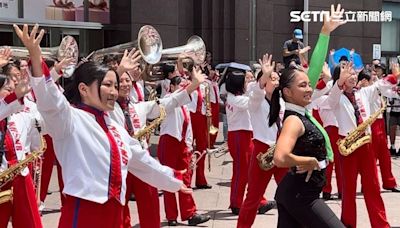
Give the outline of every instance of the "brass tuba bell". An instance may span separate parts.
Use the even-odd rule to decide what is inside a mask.
[[[154,64],[158,62],[161,58],[162,45],[162,41],[160,36],[157,30],[153,26],[145,25],[140,28],[138,35],[137,40],[129,42],[98,50],[91,54],[91,58],[95,60],[101,62],[104,56],[111,54],[123,54],[124,51],[134,48],[138,48],[143,59],[143,60],[149,64]]]
[[[63,77],[71,77],[76,65],[78,62],[79,53],[79,49],[76,40],[71,36],[65,36],[62,40],[59,46],[50,48],[41,48],[42,52],[42,57],[46,59],[56,61],[60,61],[66,58],[73,58],[73,63],[64,70],[63,71]],[[0,49],[6,48],[10,48],[14,57],[21,58],[29,58],[29,51],[25,47],[7,46],[0,46]]]
[[[179,55],[184,52],[191,53],[191,55],[190,55],[193,60],[195,64],[199,64],[203,63],[205,59],[206,49],[205,44],[201,37],[200,37],[196,35],[192,35],[188,40],[186,44],[181,46],[170,48],[162,50],[161,54],[162,52],[161,62],[167,61],[171,61],[171,60],[175,61],[177,60]]]

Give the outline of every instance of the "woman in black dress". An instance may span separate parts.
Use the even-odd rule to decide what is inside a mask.
[[[341,222],[332,211],[319,196],[325,183],[325,169],[328,163],[327,160],[328,155],[326,145],[331,146],[325,131],[315,120],[305,107],[311,103],[312,90],[308,76],[300,69],[294,68],[290,68],[283,71],[281,76],[279,89],[285,101],[285,112],[282,129],[276,145],[274,160],[275,165],[279,167],[288,167],[289,171],[280,183],[277,189],[275,197],[278,209],[278,227],[333,227],[337,228],[344,227]],[[271,108],[279,108],[279,93],[275,93],[275,98]],[[277,118],[272,115],[271,118]]]

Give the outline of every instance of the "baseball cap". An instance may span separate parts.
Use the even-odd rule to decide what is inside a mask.
[[[300,29],[295,29],[293,32],[295,38],[299,39],[303,39],[303,37],[302,30]]]
[[[382,63],[377,64],[373,65],[376,67],[374,68],[380,68],[385,71],[386,69],[386,65]]]

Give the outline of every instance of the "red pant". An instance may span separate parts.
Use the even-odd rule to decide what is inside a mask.
[[[327,132],[330,140],[334,155],[334,163],[329,163],[328,167],[326,169],[326,184],[323,189],[323,192],[330,193],[331,193],[332,189],[331,181],[332,179],[333,165],[335,169],[336,178],[338,193],[342,193],[342,178],[341,169],[338,146],[337,144],[338,138],[339,140],[338,128],[334,126],[328,126],[324,128]]]
[[[212,119],[212,124],[214,127],[219,128],[219,103],[211,103]],[[215,144],[218,133],[214,135],[210,135],[210,139],[211,141],[210,145],[213,149],[214,144]]]
[[[391,158],[389,150],[387,146],[387,136],[386,132],[384,119],[378,119],[371,125],[372,137],[372,149],[375,153],[376,157],[379,161],[380,171],[381,169],[382,182],[383,188],[393,188],[397,186],[396,180],[392,173]]]
[[[201,114],[202,113],[194,113],[190,112],[191,117],[191,121],[193,132],[193,138],[195,142],[196,145],[195,150],[201,152],[205,151],[207,147],[208,142],[207,135],[207,123],[206,116]],[[198,162],[197,164],[196,173],[196,180],[195,182],[196,186],[207,185],[207,181],[205,177],[205,157],[207,156],[203,156]]]
[[[105,203],[101,204],[86,200],[67,195],[66,194],[65,203],[63,207],[62,207],[60,220],[59,224],[59,228],[84,228],[91,227],[114,228],[122,228],[123,214],[123,206],[114,198],[109,200]]]
[[[126,196],[126,203],[124,207],[123,216],[123,227],[128,228],[132,227],[131,222],[130,213],[128,203],[132,192],[135,196],[139,217],[139,222],[141,227],[157,228],[161,227],[159,202],[158,193],[157,189],[142,181],[131,173],[128,173],[126,183],[127,183]]]
[[[57,169],[58,182],[60,191],[61,205],[64,205],[65,197],[62,192],[63,190],[63,182],[62,178],[61,167],[59,164],[58,160],[56,159],[53,144],[52,138],[48,135],[44,135],[45,141],[46,139],[47,148],[43,155],[42,172],[41,180],[40,195],[40,201],[44,202],[47,196],[47,193],[51,176],[53,169],[54,161],[56,161]]]
[[[13,180],[11,184],[10,183],[3,187],[0,191],[4,191],[10,189],[12,184],[13,190],[13,198],[12,202],[0,204],[0,227],[6,227],[11,217],[12,219],[12,226],[15,228],[24,228],[28,227],[37,228],[42,227],[41,219],[38,211],[38,207],[35,194],[33,183],[31,175],[24,176],[18,175]]]
[[[275,167],[267,171],[261,169],[258,164],[257,155],[261,152],[266,152],[269,148],[269,146],[257,140],[253,139],[254,148],[252,153],[251,158],[249,165],[248,185],[246,197],[244,201],[240,210],[237,227],[240,228],[251,227],[254,222],[257,212],[259,207],[264,205],[268,202],[264,197],[265,190],[273,174],[277,185],[279,183],[287,172],[287,168],[279,168]]]
[[[370,148],[370,144],[366,144],[347,156],[340,155],[339,157],[342,168],[343,187],[342,192],[342,212],[341,219],[345,226],[355,228],[356,226],[356,195],[357,175],[361,174],[361,183],[366,204],[372,228],[383,228],[390,227],[387,221],[384,204],[380,194],[380,190],[377,172],[375,156],[373,152]]]
[[[176,170],[182,170],[187,169],[188,171],[183,176],[183,182],[186,186],[190,186],[191,182],[191,170],[189,170],[189,163],[191,159],[191,152],[187,149],[186,144],[183,139],[180,143],[176,138],[169,135],[162,135],[160,138],[158,148],[158,157],[161,164],[168,166]],[[183,221],[187,220],[193,216],[196,211],[196,206],[192,194],[185,194],[180,192],[178,193],[179,201],[179,208],[181,216],[181,220]],[[175,193],[164,192],[164,203],[166,216],[167,220],[177,220],[178,215],[178,211]]]
[[[228,131],[228,145],[229,151],[233,159],[233,173],[231,182],[230,203],[230,208],[241,208],[244,196],[246,186],[248,181],[249,163],[251,155],[253,150],[252,137],[252,132],[244,130],[240,130],[236,131]]]

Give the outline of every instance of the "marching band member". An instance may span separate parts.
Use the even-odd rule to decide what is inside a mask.
[[[187,106],[190,112],[190,115],[193,133],[193,138],[196,145],[195,150],[204,153],[206,150],[208,145],[207,132],[208,131],[207,126],[206,110],[205,97],[206,96],[205,91],[205,85],[201,84],[191,95],[192,100]],[[208,184],[205,175],[205,155],[197,162],[195,184],[198,189],[209,189],[213,187]]]
[[[131,136],[136,132],[145,128],[147,119],[155,117],[159,115],[159,109],[156,110],[156,105],[158,107],[155,102],[144,102],[144,99],[140,90],[132,93],[134,82],[131,77],[131,74],[126,72],[119,77],[119,95],[113,111],[109,113],[111,118],[125,127],[125,128]],[[152,186],[144,182],[134,175],[130,173],[128,173],[126,181],[127,188],[126,193],[126,202],[128,202],[132,193],[134,194],[137,203],[139,218],[139,222],[142,227],[160,227],[160,210],[159,205],[158,190]],[[128,203],[125,204],[124,211],[124,227],[131,227],[131,221]],[[148,145],[146,140],[139,139],[143,149],[148,151]],[[140,95],[136,97],[131,95],[133,94]],[[121,65],[124,61],[124,57],[121,62]]]
[[[171,80],[174,76],[175,78],[175,66],[173,65],[168,64],[164,64],[163,66],[162,64],[162,71],[165,79],[160,82],[161,86],[161,98],[162,98],[169,92],[170,84],[170,78]]]
[[[393,192],[400,192],[400,188],[397,186],[396,179],[392,173],[391,156],[388,148],[387,135],[385,125],[385,120],[381,114],[371,126],[371,132],[372,138],[371,149],[374,150],[376,157],[379,161],[379,166],[382,179],[382,185],[383,189],[392,191]],[[371,113],[374,113],[382,107],[382,99],[377,99],[375,100],[370,100]],[[400,73],[398,64],[394,64],[392,67],[392,72],[394,76],[398,76]],[[397,80],[394,80],[390,83],[397,84]],[[360,74],[366,74],[365,70],[360,72]],[[397,77],[388,77],[394,79]]]
[[[136,103],[130,99],[129,93],[132,87],[132,81],[128,74],[123,74],[120,78],[120,83],[119,96],[114,111],[110,113],[111,118],[120,123],[127,128],[128,132],[132,135],[136,132],[145,128],[147,119],[156,119],[160,114],[159,106],[156,101],[151,101]],[[159,204],[158,193],[157,189],[143,182],[133,175],[128,174],[127,183],[127,201],[132,191],[134,192],[137,203],[139,215],[140,225],[144,227],[160,227]],[[198,86],[199,80],[203,80],[198,74],[191,86],[188,87],[186,91],[167,98],[160,99],[159,102],[167,111],[172,110],[184,103],[181,102],[190,102],[190,98],[189,94]],[[125,217],[129,218],[125,220],[127,227],[131,227],[129,216],[129,210],[126,204]],[[148,150],[148,146],[146,140],[140,139],[144,150]]]
[[[128,170],[146,182],[161,189],[173,192],[177,191],[192,192],[179,180],[173,176],[181,174],[169,168],[161,165],[150,156],[147,151],[143,150],[138,141],[130,137],[124,128],[110,118],[106,112],[113,110],[117,98],[118,78],[115,72],[95,63],[90,62],[84,63],[75,70],[70,88],[66,89],[66,97],[60,92],[50,76],[43,76],[40,43],[44,33],[42,29],[37,37],[38,25],[34,26],[29,36],[28,31],[28,26],[24,25],[22,31],[18,26],[14,25],[16,33],[29,51],[32,64],[32,71],[31,84],[36,96],[38,109],[44,120],[48,131],[54,142],[55,151],[63,170],[64,190],[66,201],[62,209],[59,227],[121,227],[123,220],[123,206],[125,202],[126,178]],[[128,56],[131,63],[128,68],[132,69],[138,66],[139,53],[131,51]],[[117,69],[120,74],[128,69]],[[67,99],[74,105],[72,107]]]
[[[270,105],[273,93],[279,85],[279,77],[277,73],[273,71],[275,62],[271,63],[272,55],[266,54],[260,62],[262,68],[257,77],[257,81],[253,82],[248,85],[248,93],[250,98],[249,105],[249,109],[251,121],[253,128],[253,142],[254,146],[249,163],[249,172],[247,192],[246,197],[241,207],[237,225],[238,228],[251,227],[254,222],[257,213],[262,214],[275,207],[275,202],[267,202],[263,195],[270,180],[273,174],[277,185],[288,170],[276,167],[266,171],[262,170],[258,165],[257,154],[265,152],[275,143],[281,123],[276,122],[270,123],[268,117],[275,115],[283,114],[283,109],[275,113],[270,113]],[[279,117],[278,121],[282,121]]]
[[[347,156],[339,155],[342,168],[343,189],[342,190],[342,214],[341,218],[344,224],[348,227],[356,227],[356,195],[357,175],[361,174],[361,183],[370,220],[371,227],[390,227],[386,217],[384,203],[381,197],[377,172],[375,153],[371,149],[370,142],[356,149],[354,152]],[[354,89],[357,84],[357,76],[354,70],[351,63],[340,66],[336,66],[340,69],[339,77],[334,73],[334,85],[327,100],[337,119],[340,139],[344,138],[372,114],[370,101],[380,99],[379,93],[385,96],[394,97],[392,87],[396,86],[385,80],[379,80],[372,85],[358,90]]]
[[[173,109],[166,109],[166,119],[161,123],[160,134],[160,138],[158,148],[158,157],[161,164],[165,165],[178,170],[189,170],[183,174],[183,183],[188,186],[191,184],[191,171],[189,166],[192,156],[192,130],[189,111],[187,109],[186,105],[182,104],[181,106]],[[196,213],[196,205],[192,195],[179,193],[179,209],[182,221],[188,220],[188,225],[196,225],[207,221],[211,218],[208,216],[200,215]],[[170,93],[167,93],[164,98],[170,98],[182,93],[182,91],[189,94],[196,89],[192,86],[198,84],[199,71],[195,69],[193,72],[192,83],[187,86],[185,91],[183,90],[184,82],[182,78],[178,76],[171,79],[170,84]],[[171,193],[165,192],[163,196],[166,216],[169,226],[177,226],[178,209],[175,194]]]
[[[65,201],[65,197],[63,193],[62,193],[64,185],[62,179],[61,167],[56,157],[54,150],[53,141],[51,137],[47,133],[44,137],[46,141],[47,146],[46,150],[43,155],[43,160],[42,165],[40,187],[40,199],[39,212],[43,211],[45,208],[45,203],[44,203],[46,199],[51,177],[53,170],[54,163],[56,163],[57,171],[57,178],[60,191],[61,207],[63,206]],[[59,62],[56,62],[51,69],[49,73],[54,81],[57,82],[62,76],[62,69],[70,65],[73,60],[72,58],[65,58]],[[36,99],[32,90],[29,97],[30,101],[36,102]],[[63,92],[64,91],[61,86],[58,85],[58,88]]]
[[[248,161],[250,161],[251,152],[253,151],[252,134],[253,129],[250,121],[249,106],[249,97],[245,95],[246,90],[245,85],[245,76],[243,72],[239,71],[232,71],[227,74],[225,83],[228,94],[226,104],[226,110],[228,125],[228,145],[229,151],[233,159],[233,173],[231,181],[230,206],[232,213],[238,215],[241,207],[248,179]]]
[[[211,68],[209,71],[208,79],[207,81],[209,85],[210,91],[211,115],[212,113],[212,125],[218,129],[219,127],[219,108],[220,104],[219,91],[218,81],[217,83],[218,76],[215,70]],[[213,148],[217,138],[218,132],[215,134],[210,134],[210,147]]]
[[[3,107],[3,103],[10,104],[4,108],[8,111],[2,111],[2,114],[8,112],[8,116],[3,116],[0,125],[1,136],[0,139],[0,155],[1,165],[0,170],[4,171],[9,167],[16,164],[25,158],[26,155],[30,150],[31,140],[41,141],[38,135],[34,133],[35,119],[31,112],[24,111],[24,103],[23,98],[25,94],[29,92],[28,80],[26,75],[19,78],[19,82],[16,88],[14,84],[14,80],[9,80],[5,75],[0,75],[0,96],[3,100],[1,102]],[[26,167],[20,174],[14,177],[10,182],[0,189],[1,192],[13,188],[13,201],[0,204],[0,227],[6,227],[11,217],[12,219],[12,225],[17,228],[30,227],[42,227],[35,194],[34,186],[31,175],[29,175],[29,169]]]
[[[145,101],[144,84],[144,82],[142,78],[141,77],[141,73],[140,66],[139,68],[131,71],[126,72],[123,74],[128,74],[131,79],[133,89],[131,89],[130,96],[133,100],[136,104],[137,103]]]

